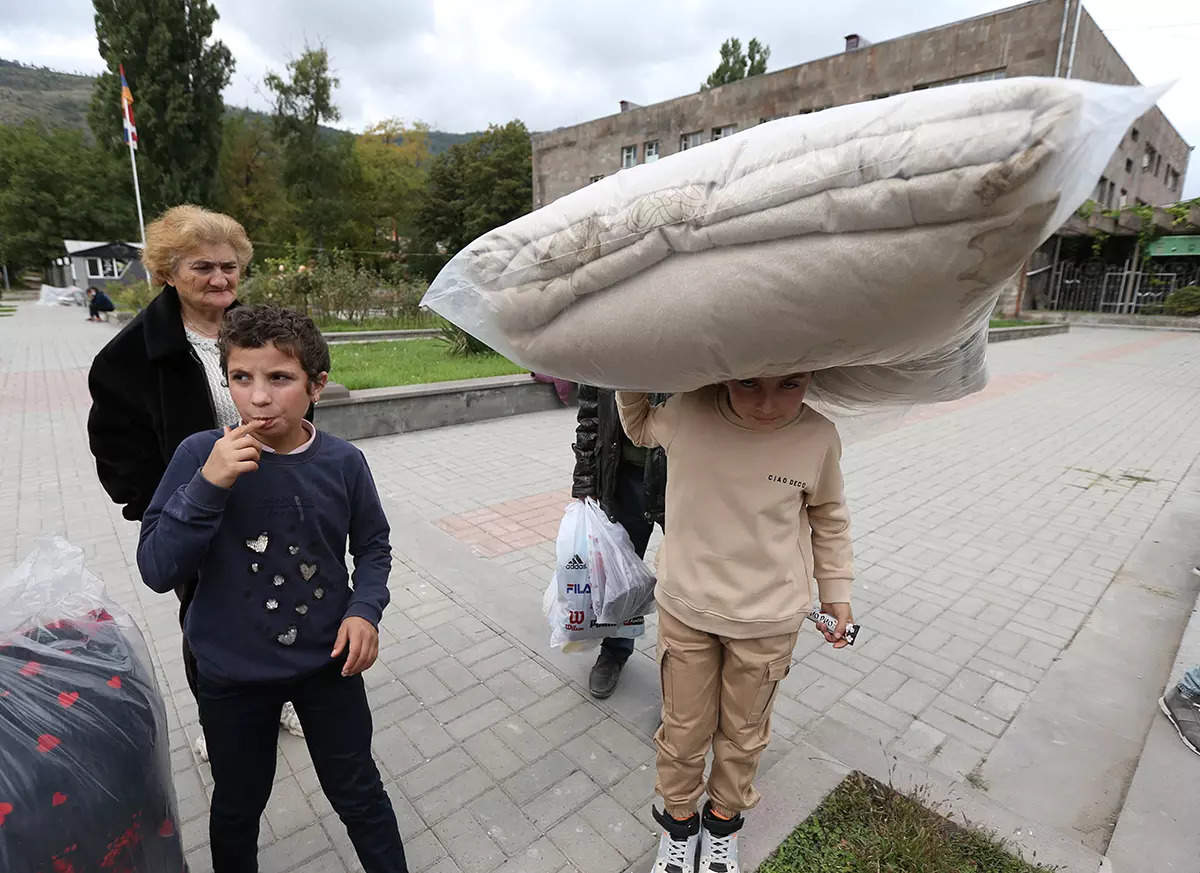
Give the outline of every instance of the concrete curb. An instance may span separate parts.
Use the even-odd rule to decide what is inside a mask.
[[[1191,613],[1200,581],[1190,571],[1195,552],[1195,532],[1200,522],[1200,465],[1192,464],[1060,659],[1053,665],[990,754],[981,771],[993,800],[1020,811],[1032,820],[1072,834],[1094,850],[1107,852],[1139,763],[1148,732],[1166,726],[1156,704],[1176,654],[1176,646]],[[1126,838],[1140,861],[1115,864],[1120,869],[1165,869],[1146,862],[1147,834],[1135,828]],[[1192,796],[1200,799],[1200,762],[1188,761]],[[1167,797],[1159,783],[1144,802],[1163,804]],[[1166,842],[1183,844],[1186,828],[1179,827]],[[1190,807],[1180,802],[1177,815]],[[1171,741],[1183,748],[1172,730]],[[1195,853],[1187,870],[1194,870]]]
[[[1107,851],[1119,870],[1147,870],[1193,873],[1200,855],[1200,830],[1195,825],[1195,812],[1200,806],[1200,760],[1183,745],[1170,722],[1156,713]],[[1170,688],[1177,684],[1186,670],[1200,661],[1200,607],[1194,606],[1166,687]]]
[[[1020,326],[997,328],[990,328],[988,332],[988,342],[993,343],[1051,335],[1068,333],[1071,325],[1064,323],[1052,324]]]
[[[329,344],[420,339],[425,338],[435,338],[441,336],[442,332],[439,328],[419,329],[378,330],[356,331],[333,331],[323,332],[323,336]]]
[[[530,412],[546,411],[562,407],[552,384],[536,382],[528,373],[496,377],[352,391],[347,395],[319,401],[315,413],[317,426],[344,439],[352,440],[485,420]]]

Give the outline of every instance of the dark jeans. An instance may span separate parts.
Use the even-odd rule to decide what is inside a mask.
[[[103,313],[111,312],[114,308],[111,303],[99,305],[94,301],[89,301],[88,305],[89,309],[89,316],[94,318]]]
[[[617,523],[626,530],[639,557],[644,557],[655,523],[646,518],[647,502],[644,483],[644,468],[630,463],[623,463],[617,471],[616,506],[605,507]],[[634,650],[634,640],[630,638],[605,638],[600,648],[623,665]]]
[[[214,783],[210,815],[210,839],[214,873],[258,873],[257,846],[260,819],[272,789],[276,766],[278,728],[283,702],[290,700],[295,705],[321,787],[344,824],[366,873],[407,873],[405,856],[393,809],[371,754],[372,720],[361,675],[342,678],[340,660],[317,673],[290,682],[226,684],[198,675],[199,716],[207,741]]]

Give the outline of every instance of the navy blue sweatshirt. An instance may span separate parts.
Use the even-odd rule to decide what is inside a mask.
[[[257,471],[241,475],[230,490],[210,484],[199,472],[222,432],[214,429],[189,436],[176,451],[143,518],[137,557],[144,582],[161,594],[198,575],[197,591],[185,617],[184,631],[202,673],[218,680],[251,682],[290,679],[329,665],[331,653],[342,619],[357,615],[377,626],[390,597],[387,585],[391,564],[389,527],[364,455],[349,443],[318,431],[312,444],[300,454],[262,453]],[[347,541],[354,560],[353,589],[345,563]]]

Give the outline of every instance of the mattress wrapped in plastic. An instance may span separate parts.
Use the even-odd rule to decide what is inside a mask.
[[[678,392],[729,379],[814,371],[813,394],[835,405],[949,400],[984,385],[986,326],[1004,283],[1087,196],[1131,122],[1153,105],[1160,91],[1045,78],[1019,78],[936,88],[779,120],[603,179],[482,236],[456,255],[431,285],[424,303],[522,366],[558,377],[602,386]]]
[[[0,579],[0,871],[7,873],[182,873],[184,858],[177,827],[165,712],[144,640],[133,622],[105,597],[99,580],[84,569],[82,552],[61,539],[46,539],[19,566]]]

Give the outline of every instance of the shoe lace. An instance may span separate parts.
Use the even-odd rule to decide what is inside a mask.
[[[737,836],[733,834],[722,836],[715,835],[709,832],[709,850],[708,858],[709,868],[714,871],[724,871],[728,870],[730,862],[737,859],[730,857]]]
[[[673,868],[678,871],[684,870],[686,865],[691,864],[694,859],[690,858],[687,850],[689,842],[687,839],[679,839],[671,838],[668,842],[668,846],[666,863],[666,867],[669,871]]]

